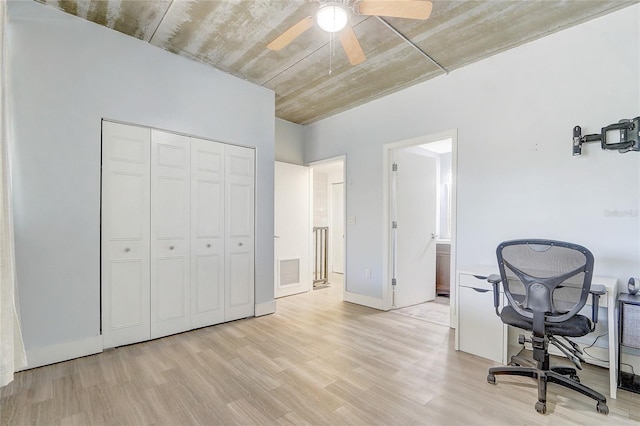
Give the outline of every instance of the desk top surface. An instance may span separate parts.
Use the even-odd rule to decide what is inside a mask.
[[[621,294],[620,293],[618,300],[626,303],[637,304],[635,305],[640,305],[640,294],[633,295],[625,293]]]
[[[459,268],[458,273],[473,275],[479,277],[487,277],[492,274],[499,274],[497,265],[471,265],[473,266]],[[592,284],[596,284],[603,285],[609,293],[617,289],[617,277],[599,276],[594,275],[592,278]]]

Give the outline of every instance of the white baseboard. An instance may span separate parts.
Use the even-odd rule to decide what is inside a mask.
[[[376,298],[346,291],[343,294],[344,301],[365,306],[380,310],[384,310],[384,299]]]
[[[277,301],[274,300],[264,303],[255,304],[255,317],[257,317],[275,313],[276,311],[276,302]]]
[[[20,371],[60,362],[93,354],[103,352],[103,339],[102,335],[93,337],[78,341],[69,342],[45,347],[30,349],[26,351],[27,357],[27,365],[23,368]]]

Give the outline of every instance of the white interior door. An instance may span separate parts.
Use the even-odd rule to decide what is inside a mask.
[[[226,145],[225,150],[225,275],[225,322],[254,315],[254,201],[255,154],[253,149]]]
[[[330,229],[331,237],[331,248],[332,272],[342,274],[344,273],[344,214],[344,183],[332,183],[331,202],[331,225]]]
[[[224,144],[191,138],[191,305],[191,327],[196,328],[218,323],[224,322],[224,263],[225,252],[224,241]]]
[[[150,238],[149,234],[150,148],[150,130],[103,121],[101,240],[102,259],[101,264],[102,320],[103,344],[105,348],[118,346],[149,339],[150,335],[149,314],[149,290],[150,286],[149,265],[149,250]]]
[[[190,239],[189,225],[190,195],[190,166],[189,137],[164,132],[153,129],[151,133],[151,309],[151,339],[184,331],[190,329],[189,299]]]
[[[435,299],[436,221],[437,173],[437,159],[402,150],[395,150],[393,156],[397,169],[392,178],[395,182],[395,219],[397,223],[396,235],[395,302],[394,307],[398,308],[421,303]]]
[[[310,217],[310,169],[306,167],[276,161],[275,166],[274,211],[275,219],[275,263],[274,294],[276,298],[309,291],[311,278],[310,261],[310,240],[311,236]]]

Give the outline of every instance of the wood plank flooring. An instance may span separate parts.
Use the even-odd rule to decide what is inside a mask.
[[[122,425],[217,425],[578,425],[637,425],[640,420],[640,395],[624,391],[618,391],[618,399],[609,401],[610,415],[597,414],[594,401],[554,385],[549,385],[547,416],[535,412],[536,386],[531,379],[498,377],[498,386],[486,383],[487,368],[494,365],[491,361],[453,350],[454,332],[447,327],[387,312],[383,312],[340,301],[331,287],[277,300],[277,314],[237,321],[108,351],[100,354],[18,373],[15,381],[0,390],[0,424],[5,425]],[[608,395],[608,370],[588,365],[580,375],[584,383]]]
[[[446,326],[450,326],[450,320],[449,297],[437,296],[436,300],[402,308],[395,309],[391,311],[396,314],[410,317]]]

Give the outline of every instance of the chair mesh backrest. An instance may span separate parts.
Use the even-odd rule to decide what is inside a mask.
[[[533,312],[545,312],[547,322],[562,322],[573,316],[585,305],[591,284],[593,265],[593,256],[590,251],[579,245],[559,241],[545,240],[515,240],[501,243],[497,249],[498,263],[505,293],[510,303],[519,314],[529,319],[533,319]]]

